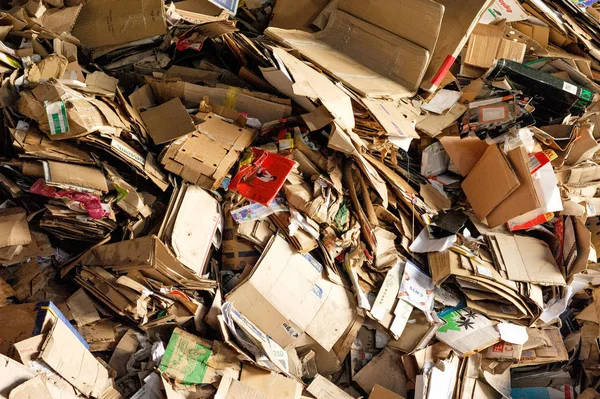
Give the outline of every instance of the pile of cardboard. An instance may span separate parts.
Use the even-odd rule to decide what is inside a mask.
[[[600,270],[596,248],[600,246],[600,13],[595,0],[316,0],[179,0],[14,0],[0,2],[0,107],[3,113],[0,134],[0,398],[212,398],[301,399],[574,398],[600,398]]]

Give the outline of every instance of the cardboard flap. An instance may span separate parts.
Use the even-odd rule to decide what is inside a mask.
[[[141,116],[147,128],[149,134],[152,138],[155,144],[163,144],[171,141],[181,136],[194,132],[196,128],[191,118],[179,98],[174,99],[141,113]]]
[[[314,35],[300,31],[288,31],[276,28],[267,28],[265,35],[280,41],[297,50],[304,56],[328,71],[350,87],[366,97],[377,97],[386,96],[398,98],[414,95],[429,61],[430,55],[429,51],[409,41],[339,10],[335,10],[331,13],[327,27],[324,31]]]
[[[345,0],[338,3],[337,8],[353,16],[408,40],[424,48],[432,53],[437,42],[444,12],[444,6],[435,1],[425,0]]]
[[[169,241],[174,253],[179,261],[199,275],[204,274],[211,250],[215,241],[220,245],[220,237],[222,233],[222,219],[218,202],[204,190],[197,186],[188,185],[176,214],[172,230],[170,234]]]
[[[40,358],[62,377],[85,395],[90,396],[99,397],[104,390],[110,385],[110,380],[107,369],[88,351],[80,340],[71,331],[65,322],[57,322],[49,334],[47,339],[44,343]]]
[[[528,157],[525,148],[521,146],[508,153],[508,157],[520,183],[519,187],[511,194],[490,213],[487,218],[487,222],[490,227],[494,228],[503,224],[511,219],[536,209],[541,205],[535,190],[534,183],[528,165]]]
[[[27,245],[32,241],[27,220],[27,212],[22,208],[7,208],[5,209],[0,209],[0,248],[21,245]]]
[[[543,285],[554,285],[566,286],[565,279],[557,265],[550,249],[545,242],[532,237],[522,236],[514,236],[494,234],[489,236],[494,243],[493,248],[500,267],[505,270],[508,278],[513,281],[528,282]]]
[[[490,213],[493,210],[513,192],[518,188],[520,184],[516,175],[505,156],[496,144],[488,148],[483,156],[462,183],[461,185],[476,215],[480,220],[484,220]]]
[[[73,30],[73,36],[79,39],[83,46],[89,48],[118,45],[166,33],[166,24],[163,0],[134,0],[124,2],[120,0],[93,0],[86,3],[82,9]]]
[[[474,137],[469,137],[462,139],[457,136],[447,136],[440,139],[441,143],[448,154],[452,162],[458,169],[462,176],[467,176],[481,158],[489,146],[483,141]]]
[[[275,235],[267,247],[248,279],[244,281],[229,294],[227,299],[235,304],[237,310],[249,319],[281,346],[285,347],[297,340],[303,332],[307,333],[325,349],[329,351],[353,321],[355,313],[355,305],[351,296],[345,289],[332,283],[323,276],[323,267],[309,254],[298,254],[280,235]]]
[[[44,167],[46,176],[46,183],[51,186],[57,186],[81,191],[81,188],[86,188],[95,191],[104,192],[108,192],[108,186],[104,174],[99,170],[95,168],[85,166],[49,161],[44,163]]]

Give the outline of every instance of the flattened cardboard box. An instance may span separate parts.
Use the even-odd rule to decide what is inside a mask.
[[[487,68],[491,67],[496,59],[504,58],[519,62],[522,62],[527,48],[526,44],[504,39],[504,26],[491,26],[478,24],[469,38],[467,51],[463,62],[468,65],[480,68]]]
[[[275,235],[265,249],[261,258],[249,276],[227,296],[228,301],[233,302],[237,310],[255,324],[267,335],[284,348],[295,342],[305,331],[328,352],[355,319],[355,307],[352,296],[342,287],[332,283],[324,277],[323,267],[309,254],[298,254],[280,235]]]
[[[513,192],[519,187],[520,183],[516,175],[508,161],[496,144],[488,147],[486,151],[482,157],[472,169],[461,185],[476,215],[480,220],[484,220],[493,210]]]
[[[161,162],[167,170],[180,176],[190,182],[195,183],[205,188],[214,190],[220,186],[222,180],[238,160],[242,153],[252,142],[257,134],[255,130],[238,126],[225,121],[214,114],[209,114],[204,122],[198,126],[198,131],[189,136],[184,137],[172,143],[162,155]]]
[[[91,0],[82,8],[72,33],[78,39],[84,47],[91,48],[106,46],[119,45],[138,40],[159,35],[166,33],[166,24],[164,6],[162,0],[134,0],[130,1],[112,0]]]
[[[200,276],[206,273],[206,269],[208,265],[213,246],[219,248],[221,244],[223,225],[220,205],[216,199],[198,186],[188,184],[184,184],[181,189],[174,191],[169,207],[159,234],[160,239],[167,244],[180,262]]]
[[[27,220],[27,214],[25,209],[16,207],[17,208],[10,208],[0,209],[0,248],[18,245],[28,245],[31,241],[31,237]]]
[[[148,133],[152,138],[155,144],[163,144],[190,133],[193,133],[196,129],[192,120],[179,98],[175,98],[140,114],[148,130]]]
[[[298,382],[271,371],[267,371],[251,365],[244,364],[241,374],[240,382],[257,391],[262,393],[269,399],[300,399],[302,394],[303,386]]]
[[[325,69],[365,97],[409,97],[415,93],[427,68],[433,49],[438,38],[444,8],[436,2],[414,1],[405,0],[400,2],[377,1],[377,5],[360,1],[340,2],[337,9],[330,10],[328,24],[323,31],[313,35],[303,31],[287,31],[276,28],[269,28],[264,32],[269,36],[297,50],[305,57]],[[427,31],[422,30],[425,25],[418,22],[427,19]]]
[[[565,278],[560,270],[548,245],[543,241],[533,237],[521,236],[515,236],[500,234],[491,234],[487,237],[493,244],[491,248],[496,260],[496,263],[500,269],[501,274],[505,273],[507,279],[514,281],[525,282],[529,282],[535,284],[558,286],[566,286]]]

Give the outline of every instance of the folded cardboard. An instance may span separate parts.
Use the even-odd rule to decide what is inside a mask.
[[[468,0],[459,2],[451,0],[438,0],[437,2],[444,7],[444,12],[437,43],[430,60],[429,65],[422,81],[421,88],[427,91],[432,92],[436,90],[439,86],[464,47],[471,33],[481,17],[493,2],[493,0]]]
[[[566,285],[564,276],[559,268],[549,247],[545,242],[533,237],[521,236],[512,236],[500,234],[491,234],[487,236],[492,244],[491,249],[501,273],[506,275],[506,278],[513,281],[528,282],[536,284],[557,286]]]
[[[158,368],[164,377],[174,380],[185,385],[204,384],[216,382],[219,376],[227,375],[235,378],[239,378],[240,363],[233,351],[222,344],[205,340],[176,327],[167,346]]]
[[[226,375],[221,381],[218,389],[216,393],[215,398],[224,399],[236,399],[240,398],[257,399],[267,399],[267,396]]]
[[[488,148],[482,157],[472,169],[461,185],[476,215],[480,220],[484,220],[494,209],[519,187],[520,183],[516,175],[506,157],[496,145],[487,147]]]
[[[154,279],[168,286],[199,287],[196,289],[210,289],[216,286],[216,281],[203,279],[178,261],[165,244],[155,236],[148,236],[96,247],[81,260],[80,264],[88,266],[99,266],[108,268],[118,271],[128,271],[139,270],[141,274]]]
[[[326,350],[330,350],[354,319],[355,313],[352,297],[344,288],[332,283],[324,277],[323,266],[309,254],[297,254],[281,236],[275,235],[265,249],[262,256],[248,278],[243,281],[226,298],[235,304],[237,310],[249,319],[281,346],[286,347],[298,340],[302,333],[307,333]]]
[[[223,224],[220,206],[217,200],[212,197],[208,192],[197,186],[189,184],[183,184],[181,188],[175,189],[158,237],[169,247],[178,261],[200,276],[206,273],[213,247],[220,248],[223,229]]]
[[[526,44],[510,40],[504,38],[504,27],[500,26],[477,25],[469,38],[467,50],[463,62],[468,65],[486,69],[492,66],[495,60],[503,58],[519,62],[522,62],[527,48]]]
[[[322,376],[318,375],[307,388],[307,391],[317,399],[331,399],[335,398],[344,399],[349,399],[353,397]]]
[[[155,144],[163,144],[174,140],[180,137],[194,132],[196,128],[191,118],[179,98],[175,98],[165,103],[141,113],[141,116],[148,130],[148,133],[153,140]]]
[[[369,399],[403,399],[403,397],[379,385],[375,385],[369,396]]]
[[[117,134],[127,127],[115,111],[106,103],[99,99],[89,98],[74,90],[69,88],[57,81],[50,81],[41,84],[31,91],[23,91],[17,103],[19,112],[37,122],[40,130],[47,134],[51,140],[60,140],[82,136],[95,131],[110,134]]]
[[[56,187],[61,189],[88,192],[95,194],[99,194],[108,192],[108,186],[104,174],[98,169],[86,166],[69,164],[51,161],[42,161],[46,183],[49,186]]]
[[[219,187],[222,181],[246,148],[254,139],[257,133],[253,129],[241,127],[235,124],[226,121],[214,114],[209,114],[204,122],[198,125],[198,130],[191,135],[183,137],[173,142],[162,155],[161,162],[165,169],[182,177],[186,180],[199,185],[208,189],[215,189]]]
[[[166,24],[164,6],[161,0],[136,0],[129,2],[124,2],[117,0],[108,1],[92,0],[83,6],[72,32],[75,37],[79,39],[82,45],[88,48],[119,45],[150,37],[164,34],[166,30]]]
[[[253,389],[263,394],[269,399],[300,399],[302,394],[303,386],[298,382],[270,371],[267,371],[251,365],[244,365],[240,377],[240,382]]]
[[[87,396],[99,397],[105,389],[109,387],[111,383],[107,369],[89,351],[75,334],[67,327],[66,323],[61,322],[57,322],[49,333],[47,338],[43,345],[40,358],[47,364],[57,373],[71,384],[77,389]],[[84,373],[80,372],[85,369]]]
[[[444,10],[440,4],[434,2],[416,1],[387,2],[379,0],[376,5],[357,1],[339,2],[336,9],[330,10],[327,25],[323,31],[315,34],[299,31],[287,31],[276,28],[269,28],[264,32],[269,36],[297,50],[305,57],[328,71],[365,97],[406,97],[415,93],[427,68],[432,52],[437,40]],[[424,25],[417,23],[423,18],[427,19],[429,29],[423,29]]]
[[[22,208],[5,208],[0,210],[0,248],[21,245],[27,245],[32,241],[27,220],[27,212]]]

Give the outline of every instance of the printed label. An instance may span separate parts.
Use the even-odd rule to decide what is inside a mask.
[[[493,277],[493,273],[492,270],[486,267],[478,265],[477,268],[478,274],[491,278]]]
[[[564,82],[563,85],[563,90],[568,92],[574,95],[577,95],[578,87],[570,83],[566,82]]]
[[[116,150],[122,154],[143,165],[145,165],[145,158],[140,154],[125,144],[113,139],[111,142],[111,146]]]
[[[52,135],[65,133],[69,132],[69,128],[65,104],[63,101],[58,101],[54,102],[46,102],[45,106],[51,133]]]

